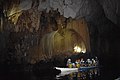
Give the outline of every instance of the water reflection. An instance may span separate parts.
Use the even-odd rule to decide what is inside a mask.
[[[88,80],[99,79],[97,78],[101,75],[100,74],[99,68],[94,68],[96,69],[91,69],[86,71],[72,72],[67,72],[62,74],[62,73],[56,76],[57,78],[56,79],[70,80]],[[58,79],[58,77],[59,77],[59,78]]]
[[[63,73],[59,74],[59,76],[51,73],[50,72],[43,74],[38,75],[38,76],[32,73],[28,72],[24,72],[12,73],[0,74],[0,80],[120,80],[120,74],[115,71],[111,71],[105,68],[94,68],[96,69],[92,69],[88,71],[73,72],[68,72],[70,71]]]

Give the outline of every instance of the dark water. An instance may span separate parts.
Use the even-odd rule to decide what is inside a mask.
[[[114,70],[109,70],[105,68],[98,68],[100,69],[95,69],[87,71],[77,72],[72,73],[61,76],[53,74],[50,74],[50,72],[45,74],[36,75],[30,72],[23,72],[11,73],[13,72],[9,73],[4,73],[2,74],[1,72],[0,76],[0,80],[114,80],[120,76],[119,72],[118,72]]]
[[[114,80],[118,78],[119,76],[120,78],[120,75],[118,71],[105,69],[103,68],[98,69],[96,70],[97,69],[93,70],[92,70],[85,72],[72,73],[66,76],[61,77],[61,79],[66,80]],[[119,80],[120,80],[120,79],[119,78]]]
[[[86,71],[82,71],[71,73],[67,75],[63,76],[57,79],[73,80],[91,80],[96,79],[100,76],[100,72],[99,69],[93,69]]]

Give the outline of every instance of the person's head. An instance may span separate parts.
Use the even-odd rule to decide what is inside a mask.
[[[68,62],[71,62],[71,59],[68,59]]]

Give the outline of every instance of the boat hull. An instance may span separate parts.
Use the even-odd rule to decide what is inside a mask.
[[[84,71],[97,68],[97,66],[93,66],[89,67],[85,67],[75,68],[66,68],[54,67],[58,70],[61,70],[61,72],[66,71]]]

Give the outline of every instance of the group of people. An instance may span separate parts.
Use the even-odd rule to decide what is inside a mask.
[[[85,60],[83,58],[79,59],[78,59],[74,62],[73,63],[71,59],[69,59],[67,61],[67,65],[65,65],[69,68],[74,68],[87,67],[94,66],[98,66],[99,62],[97,57],[90,59],[89,58]]]

